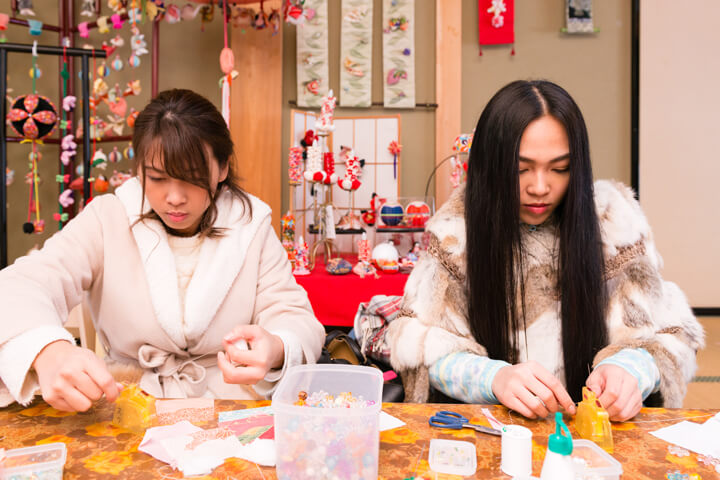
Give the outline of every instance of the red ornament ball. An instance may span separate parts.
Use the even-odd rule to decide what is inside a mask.
[[[44,138],[52,133],[57,123],[57,115],[55,107],[47,97],[35,94],[30,94],[18,97],[14,100],[7,118],[13,128],[19,135],[32,140]]]

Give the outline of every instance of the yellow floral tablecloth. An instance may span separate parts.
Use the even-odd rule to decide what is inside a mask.
[[[0,410],[0,447],[8,449],[54,442],[64,442],[68,450],[64,479],[123,478],[137,480],[146,479],[183,478],[181,473],[173,470],[167,465],[137,450],[141,437],[110,426],[114,405],[101,403],[86,413],[65,413],[57,411],[39,399],[28,407],[16,405]],[[439,410],[450,409],[461,413],[475,423],[488,424],[478,405],[384,404],[382,409],[405,422],[407,426],[380,433],[380,479],[458,479],[462,477],[430,473],[427,460],[429,443],[432,438],[457,439],[476,443],[479,466],[475,478],[508,479],[500,470],[500,438],[465,429],[457,431],[430,427],[427,422],[430,415]],[[711,410],[644,409],[632,422],[613,425],[615,448],[614,457],[623,465],[624,479],[665,479],[668,472],[697,473],[704,480],[720,478],[720,474],[698,461],[698,455],[679,457],[669,453],[667,443],[652,436],[649,432],[685,419],[702,423],[718,411]],[[555,428],[552,420],[532,421],[510,413],[504,407],[492,406],[490,410],[500,422],[520,424],[533,430],[533,473],[539,475],[546,448],[547,437]],[[215,479],[276,479],[274,468],[258,467],[254,464],[238,459],[230,459],[208,476],[192,478]],[[269,402],[233,401],[216,401],[216,412],[270,405]],[[570,421],[571,433],[576,433]]]

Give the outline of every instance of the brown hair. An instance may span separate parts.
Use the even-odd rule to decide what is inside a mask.
[[[206,189],[211,202],[204,214],[199,226],[200,236],[216,237],[222,235],[222,229],[213,226],[217,216],[216,199],[225,188],[242,201],[246,213],[252,218],[252,207],[248,194],[241,189],[238,176],[234,168],[234,146],[224,118],[213,104],[204,97],[192,91],[183,89],[174,89],[161,92],[144,108],[135,121],[132,143],[135,151],[135,174],[142,173],[143,206],[146,183],[145,166],[148,159],[153,163],[157,160],[162,160],[166,175]],[[228,167],[228,176],[215,187],[210,182],[208,147],[218,162],[220,170]],[[160,220],[156,212],[150,211],[140,217],[139,221],[149,218]]]

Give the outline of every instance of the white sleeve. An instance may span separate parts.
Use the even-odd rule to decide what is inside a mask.
[[[0,407],[4,407],[15,401],[24,404],[29,404],[39,387],[36,373],[30,371],[35,358],[44,347],[57,340],[67,340],[75,345],[75,340],[71,334],[63,328],[58,326],[47,325],[28,330],[12,338],[0,346]]]

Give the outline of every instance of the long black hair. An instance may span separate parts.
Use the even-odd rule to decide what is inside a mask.
[[[594,203],[593,182],[586,125],[578,106],[564,89],[549,81],[516,81],[507,85],[495,94],[481,114],[475,130],[468,165],[465,205],[467,241],[467,289],[469,325],[476,340],[486,348],[490,357],[516,363],[518,359],[518,343],[525,330],[525,289],[523,278],[518,165],[520,139],[528,124],[545,115],[551,115],[565,127],[569,143],[570,157],[570,179],[566,196],[554,212],[559,238],[558,293],[561,299],[562,339],[566,386],[575,401],[581,399],[581,389],[591,369],[594,355],[608,343],[605,319],[607,304],[601,235]]]

